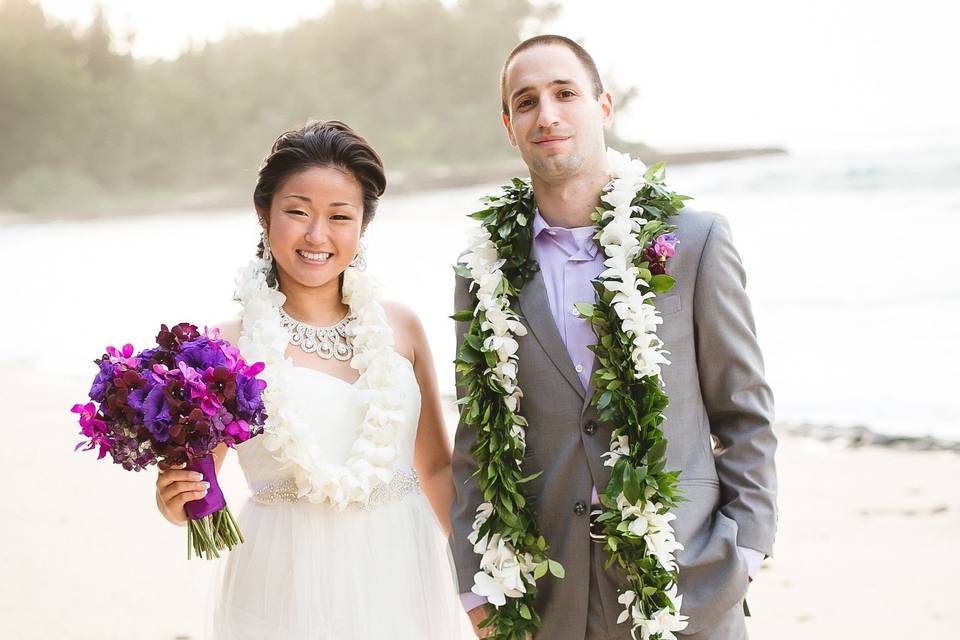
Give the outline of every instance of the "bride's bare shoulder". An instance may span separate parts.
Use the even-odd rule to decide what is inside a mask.
[[[388,321],[393,329],[396,341],[396,347],[398,351],[412,362],[416,363],[416,354],[424,349],[425,338],[423,326],[417,314],[407,306],[398,302],[387,300],[381,302],[387,317]]]
[[[219,328],[220,336],[235,346],[239,339],[241,328],[241,322],[239,318],[233,318],[213,325],[209,328]]]

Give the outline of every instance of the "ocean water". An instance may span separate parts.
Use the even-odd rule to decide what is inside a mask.
[[[960,400],[957,393],[960,327],[960,154],[955,140],[933,137],[911,144],[857,146],[858,151],[809,151],[723,163],[674,167],[667,175],[674,188],[696,199],[689,205],[728,216],[748,275],[748,286],[780,422],[866,426],[885,433],[960,439]],[[232,298],[234,273],[251,255],[259,235],[252,208],[81,221],[0,226],[0,336],[0,365],[8,370],[26,367],[53,373],[93,373],[92,359],[108,344],[148,345],[161,322],[215,323],[237,314]],[[385,197],[367,237],[370,268],[383,282],[388,296],[417,310],[430,336],[443,393],[453,391],[452,271],[450,266],[462,249],[477,198],[497,185],[473,187]]]

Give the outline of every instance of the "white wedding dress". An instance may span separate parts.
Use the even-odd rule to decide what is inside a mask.
[[[420,391],[410,363],[398,369],[404,376],[405,423],[398,441],[399,459],[393,481],[377,490],[364,508],[355,504],[342,510],[297,498],[291,470],[277,461],[258,436],[237,447],[240,463],[252,494],[238,516],[246,542],[230,552],[224,568],[214,615],[214,638],[221,640],[364,640],[387,638],[398,640],[455,640],[474,637],[459,601],[452,561],[444,535],[413,471],[414,444],[420,409]],[[361,417],[360,386],[310,368],[294,367],[288,383],[295,387],[297,412],[309,419],[313,436],[322,445],[330,462],[347,460]]]

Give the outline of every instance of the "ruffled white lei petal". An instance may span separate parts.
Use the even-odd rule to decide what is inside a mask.
[[[404,378],[404,363],[394,349],[393,333],[378,299],[378,291],[372,277],[351,267],[344,274],[343,298],[355,320],[349,325],[355,353],[350,365],[361,374],[355,385],[360,395],[363,414],[349,457],[342,465],[327,461],[309,423],[297,411],[296,398],[290,397],[293,387],[290,383],[294,364],[285,354],[289,336],[282,325],[279,310],[286,298],[282,293],[268,286],[266,279],[271,264],[258,258],[240,272],[236,296],[243,306],[241,335],[237,346],[247,358],[264,362],[266,366],[261,376],[267,383],[263,398],[268,416],[262,437],[264,446],[271,451],[277,461],[290,467],[300,495],[313,503],[323,503],[343,509],[352,504],[366,505],[374,489],[389,482],[394,475],[398,450],[397,441],[405,418],[401,382]]]

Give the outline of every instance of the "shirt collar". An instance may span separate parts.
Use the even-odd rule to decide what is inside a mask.
[[[584,253],[592,259],[597,256],[598,250],[596,244],[592,239],[597,230],[595,226],[568,228],[555,226],[551,227],[536,208],[532,224],[533,237],[536,241],[548,237],[556,241],[556,235],[561,234],[566,236],[567,243],[575,245],[580,252]]]

